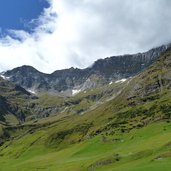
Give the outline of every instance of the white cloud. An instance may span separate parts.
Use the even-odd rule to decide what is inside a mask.
[[[49,0],[51,4],[51,7],[45,10],[43,14],[36,20],[30,22],[38,25],[33,34],[30,34],[24,31],[11,30],[8,36],[0,40],[0,71],[23,65],[31,65],[44,72],[51,72],[57,69],[67,68],[72,66],[77,67],[85,67],[89,65],[96,59],[113,55],[128,53],[134,53],[147,50],[155,46],[168,43],[171,41],[171,12],[170,14],[171,4],[170,0],[145,0],[141,1],[137,0],[71,0]]]

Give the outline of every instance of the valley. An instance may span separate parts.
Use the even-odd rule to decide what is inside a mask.
[[[19,75],[4,74],[8,77],[12,80],[0,79],[1,92],[0,101],[1,108],[0,143],[0,171],[16,171],[20,170],[25,171],[43,170],[52,171],[93,171],[97,170],[102,171],[136,171],[153,170],[157,171],[164,170],[169,171],[171,166],[170,162],[171,160],[171,96],[171,49],[169,48],[161,52],[155,60],[148,63],[146,67],[140,68],[131,74],[125,75],[118,74],[117,77],[112,77],[114,72],[112,69],[106,76],[100,77],[104,74],[93,74],[77,82],[77,86],[71,83],[67,84],[67,88],[59,91],[70,91],[78,87],[82,90],[76,94],[63,94],[56,90],[53,94],[50,87],[45,89],[49,91],[42,91],[42,79],[33,79],[34,86],[26,84],[27,79],[26,75],[20,76],[20,72],[16,71]],[[26,90],[35,87],[37,85],[36,90],[37,94],[30,93]],[[93,80],[89,86],[85,86],[86,79]],[[126,73],[127,69],[126,67],[123,73]],[[69,84],[73,86],[68,89]],[[20,77],[19,82],[15,81]],[[28,80],[31,79],[31,73]],[[40,91],[37,90],[40,85]],[[126,66],[130,69],[130,65]],[[66,79],[71,77],[69,75]],[[106,73],[106,71],[100,71]]]

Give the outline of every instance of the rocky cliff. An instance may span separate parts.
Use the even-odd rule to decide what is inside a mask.
[[[163,52],[170,46],[164,46],[156,48],[150,50],[144,53],[140,53],[131,55],[116,56],[110,57],[103,59],[97,60],[92,66],[85,69],[72,68],[63,70],[57,70],[51,74],[47,74],[40,72],[34,68],[30,66],[22,66],[6,72],[2,74],[2,76],[19,85],[23,87],[32,93],[48,92],[53,94],[56,93],[64,95],[72,95],[76,92],[79,92],[89,88],[100,86],[107,83],[125,78],[131,77],[142,71],[153,63],[160,55]]]

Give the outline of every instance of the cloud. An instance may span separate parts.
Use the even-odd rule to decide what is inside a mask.
[[[134,53],[147,50],[153,47],[171,42],[171,15],[170,11],[171,7],[171,0],[145,0],[141,1],[137,0],[75,0],[49,0],[50,8],[46,9],[39,18],[28,23],[37,25],[33,33],[28,33],[22,30],[10,30],[7,36],[0,39],[0,69],[4,70],[13,68],[17,66],[26,65],[31,65],[44,72],[51,72],[58,69],[68,68],[72,66],[82,68],[91,65],[95,60],[109,56],[123,54]]]

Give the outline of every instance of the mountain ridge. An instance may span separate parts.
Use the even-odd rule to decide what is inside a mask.
[[[83,91],[90,88],[101,86],[114,80],[115,81],[120,79],[127,78],[131,77],[142,71],[153,63],[160,55],[162,53],[167,50],[168,47],[170,47],[170,43],[169,45],[165,45],[155,48],[143,53],[139,53],[131,55],[125,55],[108,57],[104,59],[100,59],[94,62],[92,66],[84,69],[74,68],[72,67],[68,69],[60,70],[55,71],[50,74],[47,74],[39,71],[31,66],[26,66],[26,65],[19,67],[13,69],[2,73],[2,76],[7,77],[11,81],[23,87],[27,90],[31,90],[33,92],[38,93],[45,92],[49,92],[53,94],[61,94],[69,96],[73,94],[73,90],[79,91]]]

